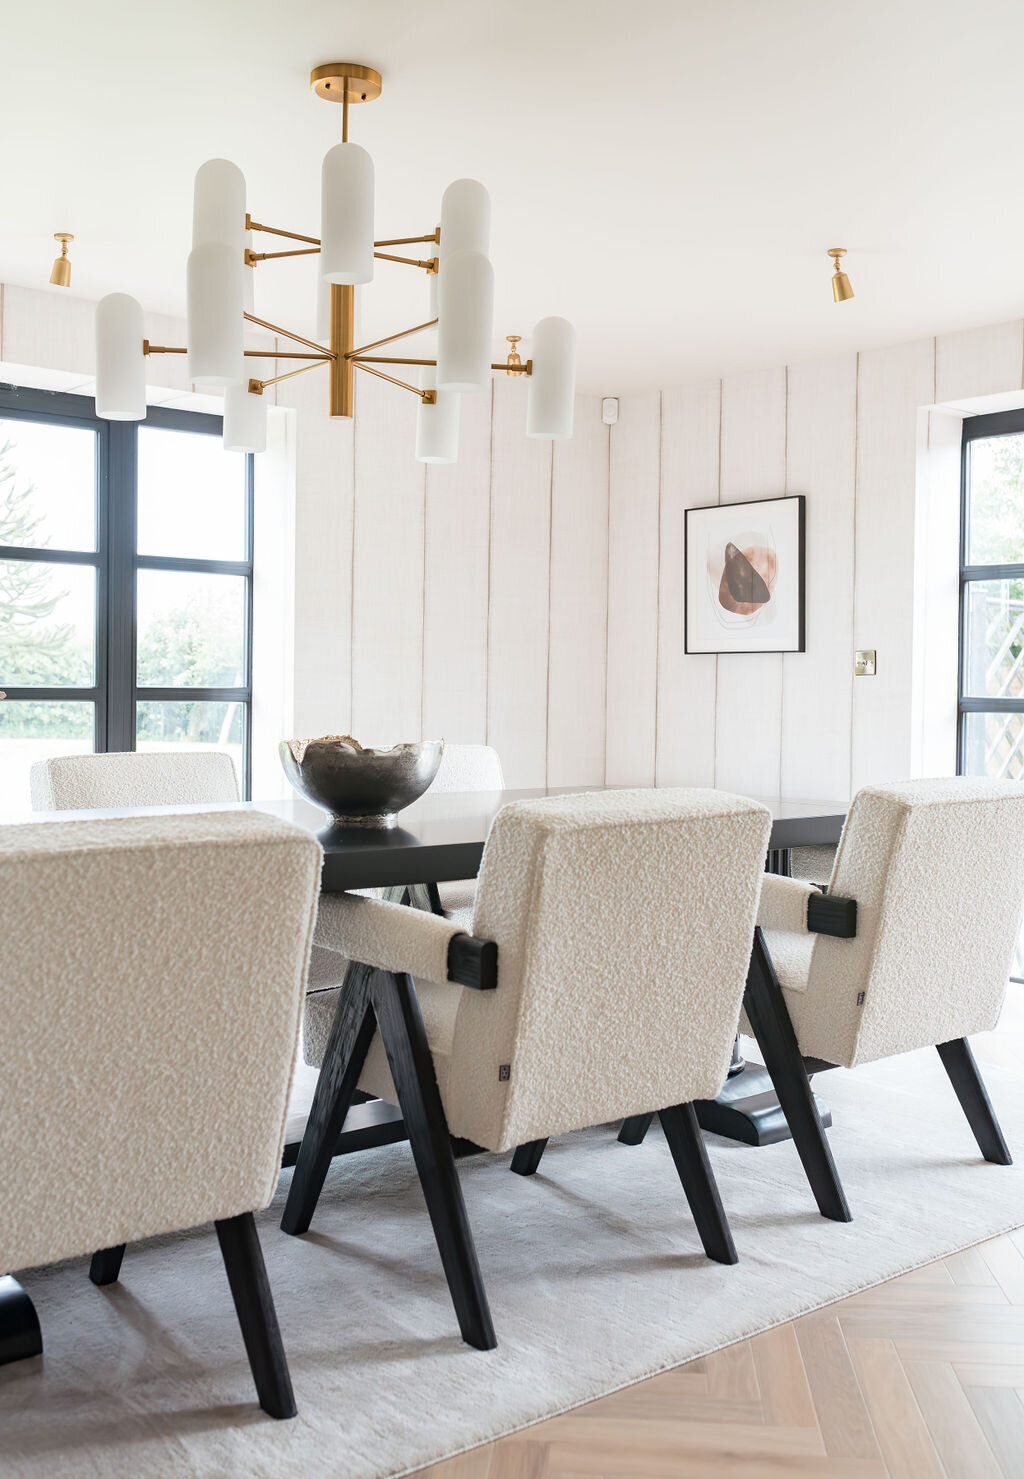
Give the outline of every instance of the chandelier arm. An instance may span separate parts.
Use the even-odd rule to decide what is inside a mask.
[[[407,358],[379,356],[352,356],[352,363],[366,367],[372,364],[386,364],[408,366],[436,366],[436,359]],[[532,375],[532,359],[527,359],[520,367],[516,367],[516,375],[523,374]],[[491,363],[489,367],[492,371],[503,371],[508,372],[508,362]]]
[[[321,249],[317,247],[304,248],[277,252],[257,253],[246,250],[246,264],[251,265],[257,262],[298,256],[302,255],[319,254]]]
[[[365,354],[369,351],[400,339],[420,332],[437,324],[438,320],[434,318],[420,325],[404,330],[368,344],[357,349],[347,352],[346,357],[351,358]]]
[[[257,385],[260,389],[256,393],[261,393],[267,387],[318,368],[321,364],[329,362],[326,357],[314,363],[306,364],[294,370],[266,379],[261,380],[253,378],[249,382],[249,389],[252,393]]]
[[[246,218],[246,230],[259,231],[305,242],[310,243],[318,247],[321,245],[320,239],[310,236],[256,222],[247,213]]]
[[[405,265],[410,265],[416,268],[424,270],[430,273],[435,273],[438,269],[438,262],[436,258],[424,260],[411,258],[375,251],[372,255],[377,259],[384,260]]]
[[[418,387],[376,369],[362,361],[357,360],[352,362],[365,371],[392,384],[412,392],[425,404],[432,404],[436,396],[436,392]]]
[[[432,232],[421,236],[380,240],[373,243],[375,248],[423,243],[429,243],[440,244],[440,226]]]
[[[322,345],[284,328],[258,318],[251,314],[245,312],[243,317],[248,321],[294,341],[301,343],[329,358],[334,358],[334,350],[325,350]],[[283,355],[279,357],[299,357],[291,355]]]

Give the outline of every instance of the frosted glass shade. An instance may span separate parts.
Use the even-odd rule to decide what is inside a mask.
[[[374,195],[374,168],[371,156],[361,146],[351,143],[340,143],[331,148],[325,156],[322,164],[320,273],[330,282],[342,284],[363,284],[373,279]]]
[[[477,251],[461,250],[447,254],[440,262],[437,379],[438,389],[466,393],[484,391],[490,383],[490,365],[493,334],[493,306],[494,284],[493,269],[487,257]]]
[[[530,376],[527,403],[527,436],[539,438],[567,439],[572,436],[573,424],[576,360],[576,335],[572,323],[560,317],[549,317],[539,322],[534,329],[531,352],[532,372]]]
[[[458,455],[460,412],[460,397],[454,392],[441,390],[436,392],[437,398],[433,404],[420,404],[417,411],[416,428],[415,455],[417,461],[434,464],[449,464],[457,461]],[[436,375],[434,367],[427,367],[420,378],[423,390],[435,389]]]
[[[231,246],[242,254],[245,243],[246,194],[245,179],[240,169],[228,160],[212,159],[203,164],[196,173],[194,185],[193,220],[193,249],[209,242],[217,242]]]
[[[96,415],[102,419],[132,421],[144,420],[147,415],[143,317],[141,306],[132,296],[115,292],[100,299],[96,311]]]
[[[226,387],[224,398],[223,431],[223,446],[226,451],[260,453],[266,451],[267,437],[267,413],[264,395],[250,393],[246,384]]]
[[[187,320],[188,376],[195,385],[224,386],[244,383],[243,335],[244,275],[246,271],[241,250],[220,242],[208,241],[194,248],[187,260]]]
[[[445,256],[456,251],[466,250],[478,252],[486,256],[489,250],[491,206],[488,192],[480,182],[468,177],[451,182],[442,197],[440,255]]]

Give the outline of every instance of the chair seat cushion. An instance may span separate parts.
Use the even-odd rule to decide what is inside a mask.
[[[442,906],[449,917],[455,912],[466,910],[472,911],[475,902],[477,883],[476,878],[442,883],[437,886]]]
[[[456,1016],[463,988],[453,983],[438,983],[417,978],[415,985],[441,1096],[445,1100]],[[340,985],[312,991],[306,997],[303,1020],[303,1053],[306,1064],[319,1068],[322,1064],[340,993]],[[361,1090],[396,1105],[397,1097],[380,1034],[375,1033],[358,1085]]]
[[[812,954],[816,938],[815,934],[797,934],[791,931],[767,930],[764,937],[780,983],[787,991],[803,993],[807,988]]]

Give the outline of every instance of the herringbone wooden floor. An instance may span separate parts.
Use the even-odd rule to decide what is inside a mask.
[[[1016,1479],[1024,1475],[1024,1231],[990,1241],[716,1353],[421,1472],[417,1479],[764,1479],[791,1476],[850,1479]]]

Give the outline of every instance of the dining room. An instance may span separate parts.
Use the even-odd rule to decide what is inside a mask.
[[[999,1478],[1024,1467],[1024,480],[1024,331],[1010,175],[1024,17],[1004,0],[868,3],[842,19],[807,3],[494,5],[199,5],[55,4],[0,18],[0,100],[13,139],[0,237],[0,1181],[0,1475],[21,1479],[331,1475],[340,1479]]]

